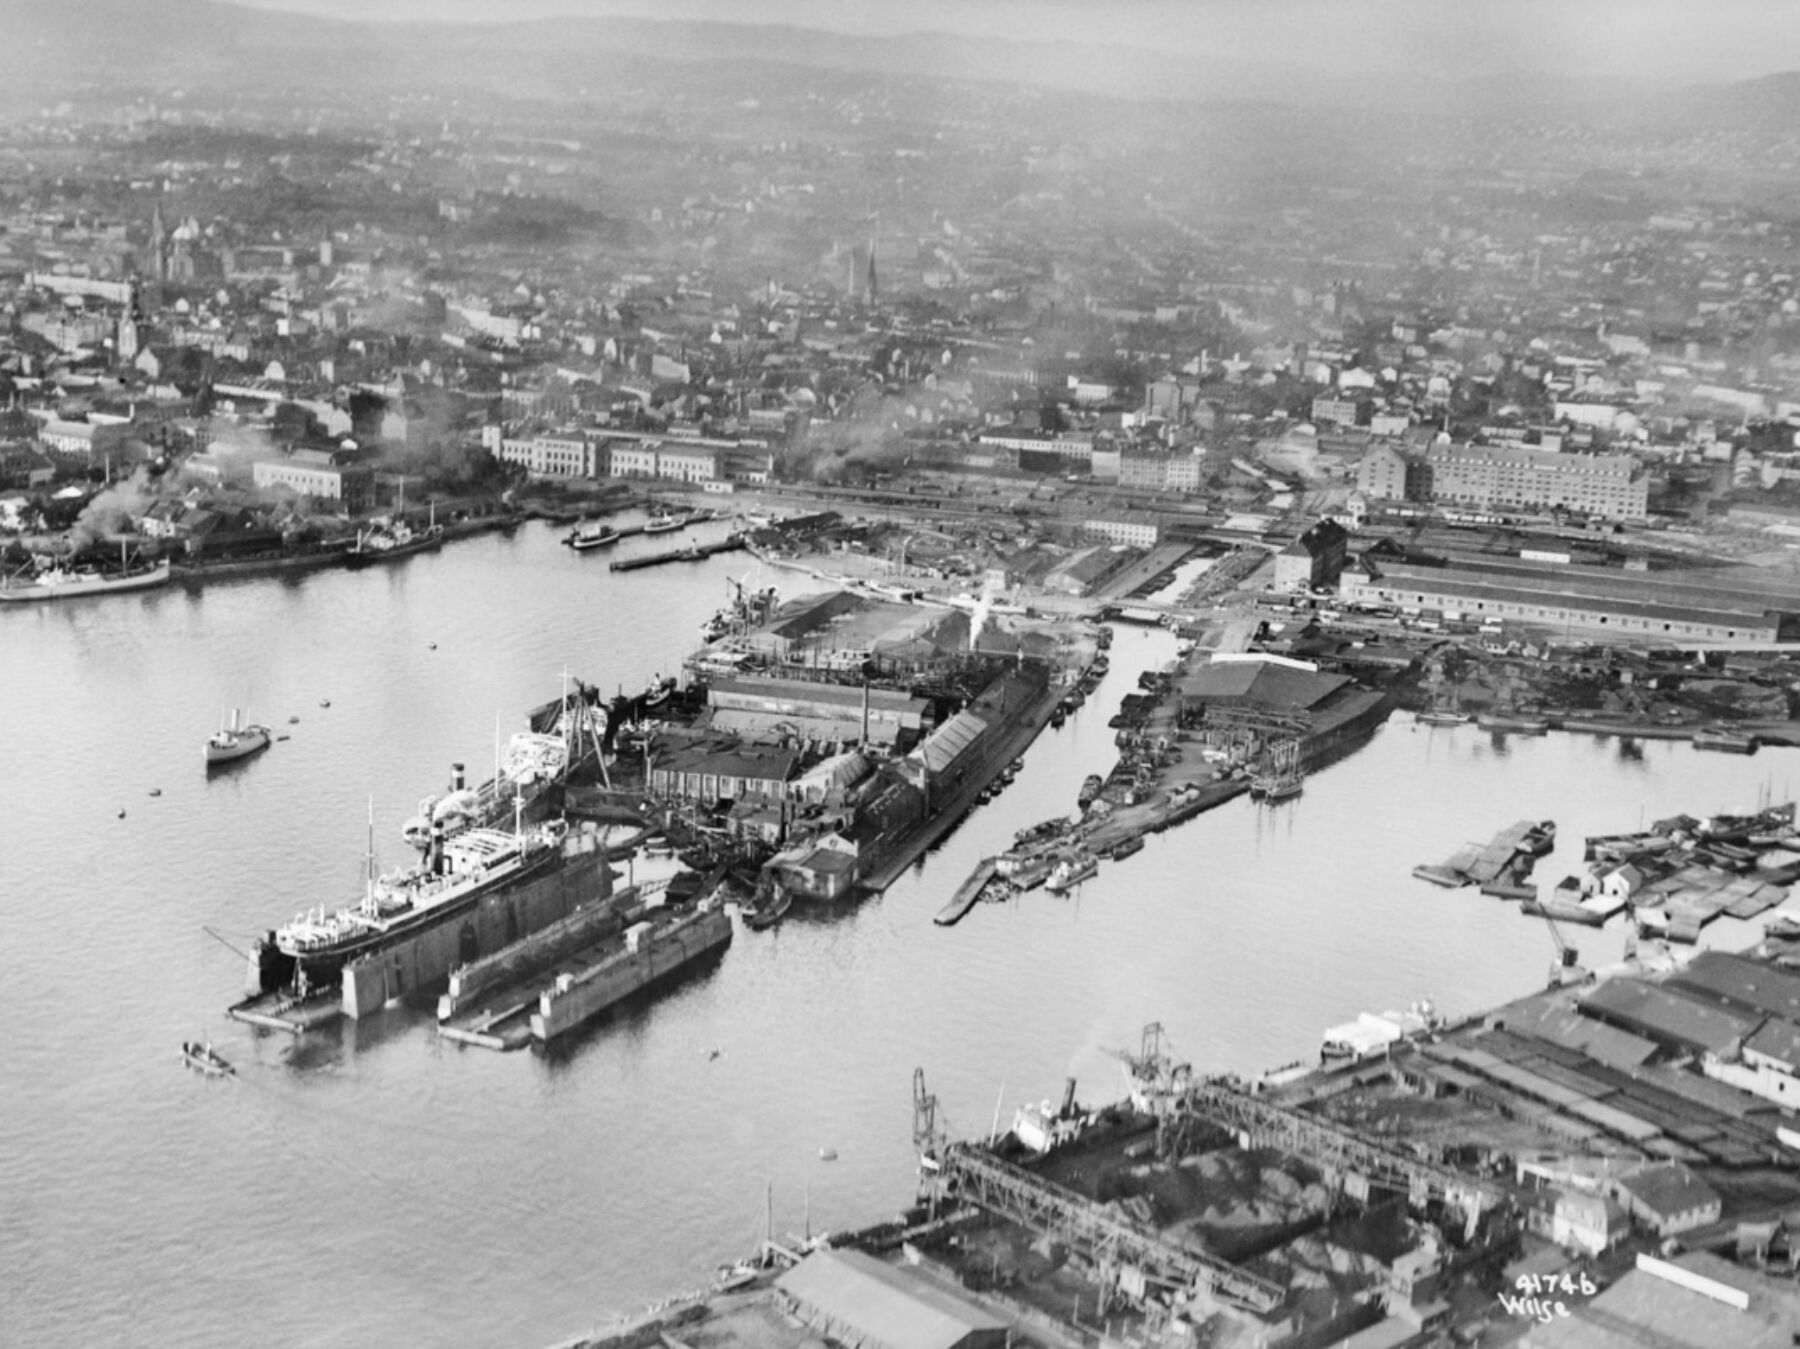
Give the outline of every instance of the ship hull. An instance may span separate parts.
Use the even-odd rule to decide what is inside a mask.
[[[442,544],[442,532],[434,532],[407,542],[384,548],[352,548],[343,553],[343,565],[350,569],[359,569],[378,564],[396,561],[422,552],[438,550]]]
[[[630,996],[724,949],[732,939],[731,921],[722,909],[708,909],[677,920],[649,937],[638,949],[622,951],[576,977],[540,993],[538,1009],[530,1017],[532,1038],[544,1045],[573,1030]]]
[[[11,603],[39,602],[132,592],[157,587],[168,583],[171,575],[170,564],[165,561],[146,571],[123,576],[74,580],[52,584],[33,582],[16,586],[0,586],[0,602]]]
[[[250,954],[248,990],[251,1000],[278,991],[309,998],[337,989],[343,1014],[356,1018],[370,1014],[396,998],[426,990],[448,978],[451,970],[529,935],[610,891],[610,875],[600,850],[571,853],[553,849],[532,866],[452,902],[412,915],[392,928],[327,950],[295,953],[281,950],[269,937],[256,942]]]

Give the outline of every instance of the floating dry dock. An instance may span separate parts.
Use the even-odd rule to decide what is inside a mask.
[[[615,1004],[730,944],[732,923],[722,907],[709,901],[692,911],[678,912],[627,892],[618,903],[590,906],[493,956],[457,969],[438,1005],[439,1032],[448,1038],[485,1048],[508,1050],[551,1040],[583,1024]]]

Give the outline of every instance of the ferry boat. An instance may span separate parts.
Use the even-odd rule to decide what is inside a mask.
[[[259,725],[239,726],[239,711],[233,708],[230,724],[208,738],[205,747],[205,760],[208,768],[243,759],[268,748],[272,740],[270,728]]]
[[[124,569],[118,572],[68,568],[58,564],[28,576],[17,573],[0,575],[0,602],[15,603],[57,600],[132,592],[165,585],[171,578],[171,564],[166,558],[150,565]]]
[[[689,516],[664,513],[652,516],[643,527],[643,532],[648,535],[676,531],[685,527],[691,521]]]
[[[617,530],[603,523],[595,523],[578,527],[565,536],[563,543],[577,551],[589,551],[609,546],[617,542],[621,536]]]

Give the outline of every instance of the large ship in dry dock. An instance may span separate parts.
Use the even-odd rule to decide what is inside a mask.
[[[266,933],[251,948],[246,997],[229,1009],[233,1018],[298,1033],[341,1014],[361,1018],[396,998],[438,985],[457,967],[510,945],[611,892],[604,847],[589,833],[571,833],[560,817],[560,788],[573,768],[602,753],[598,729],[606,720],[593,691],[577,682],[572,691],[531,713],[530,729],[512,737],[495,777],[477,788],[464,788],[459,764],[448,795],[426,798],[403,832],[422,854],[418,862],[380,877],[375,875],[371,837],[369,875],[360,902],[334,910],[319,906]]]
[[[571,838],[560,820],[510,833],[477,827],[434,841],[423,862],[369,880],[360,902],[331,913],[322,908],[301,914],[257,941],[250,952],[248,996],[229,1010],[239,1020],[297,1031],[340,1012],[354,1018],[376,1011],[391,1000],[442,981],[453,967],[517,940],[607,893],[610,878],[602,852],[583,834]]]

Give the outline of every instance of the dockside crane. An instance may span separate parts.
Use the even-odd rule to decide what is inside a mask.
[[[1554,988],[1559,987],[1580,977],[1579,952],[1567,942],[1552,916],[1546,912],[1543,917],[1557,951],[1557,958],[1550,968],[1548,986]]]
[[[939,1116],[937,1096],[927,1091],[923,1067],[917,1067],[913,1077],[913,1140],[918,1159],[920,1196],[928,1205],[930,1219],[936,1220],[939,1200],[944,1190],[942,1166],[947,1140],[944,1126]]]

